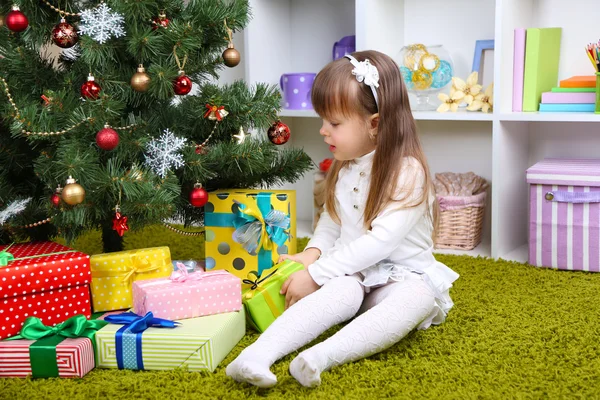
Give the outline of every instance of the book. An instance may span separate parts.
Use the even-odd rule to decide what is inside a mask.
[[[550,103],[559,104],[575,104],[594,103],[597,95],[593,92],[583,93],[579,92],[566,92],[562,93],[548,92],[543,92],[542,95],[542,103],[546,104]]]
[[[586,88],[588,87],[583,88],[579,88],[575,87],[573,88],[565,87],[567,88],[559,87],[553,87],[550,92],[559,93],[587,93],[592,92],[590,93],[595,93],[596,90],[594,86],[594,88]]]
[[[539,111],[542,112],[594,112],[595,107],[595,103],[577,104],[549,104],[539,103]]]
[[[596,78],[593,74],[589,76],[573,76],[569,78],[560,81],[559,86],[563,88],[596,88]]]
[[[523,111],[537,111],[541,100],[541,93],[549,91],[555,86],[558,80],[558,74],[562,28],[528,28],[526,34],[526,40],[523,97]]]
[[[524,71],[525,57],[526,35],[526,29],[522,28],[518,28],[514,30],[514,43],[513,66],[513,88],[512,111],[515,112],[521,112],[523,103],[523,85]]]

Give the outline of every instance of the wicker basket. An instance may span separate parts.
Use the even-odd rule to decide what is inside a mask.
[[[440,214],[435,247],[439,249],[452,249],[469,250],[473,249],[481,242],[483,222],[486,200],[486,191],[480,193],[472,196],[438,196],[438,200],[440,205]]]

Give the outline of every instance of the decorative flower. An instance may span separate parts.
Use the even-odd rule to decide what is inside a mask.
[[[331,158],[327,158],[325,159],[319,163],[319,167],[320,171],[325,172],[327,172],[331,166],[333,161],[333,159]]]
[[[363,82],[367,85],[377,88],[379,87],[379,76],[378,71],[376,67],[370,63],[370,60],[366,59],[366,60],[358,62],[358,65],[352,64],[356,67],[352,70],[352,74],[356,76],[356,77],[359,82]]]
[[[459,92],[463,92],[463,101],[469,105],[472,103],[475,96],[481,92],[482,86],[477,84],[478,78],[478,72],[474,70],[469,76],[466,81],[466,82],[460,78],[456,77],[452,77],[453,88]]]
[[[473,101],[467,108],[467,110],[472,111],[476,111],[480,110],[486,113],[493,110],[493,82],[486,88],[484,93],[480,93],[476,95]]]
[[[437,112],[446,112],[450,110],[453,112],[456,112],[460,103],[464,100],[464,92],[455,90],[453,86],[450,90],[450,95],[443,93],[438,93],[438,97],[443,103],[438,107]]]

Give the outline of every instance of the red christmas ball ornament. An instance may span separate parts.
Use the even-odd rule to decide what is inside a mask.
[[[61,198],[59,192],[55,193],[51,196],[51,201],[54,206],[57,207],[60,205]]]
[[[119,138],[118,133],[107,125],[105,125],[104,128],[99,131],[96,136],[96,142],[99,147],[104,150],[107,151],[113,150],[119,143]]]
[[[152,21],[152,29],[155,30],[162,27],[163,28],[167,28],[170,22],[170,21],[166,16],[165,12],[161,12],[158,17],[153,18]]]
[[[72,25],[66,22],[66,21],[63,17],[59,24],[55,26],[52,32],[52,39],[54,43],[58,46],[62,48],[68,48],[72,47],[77,43],[79,38],[77,32]]]
[[[200,183],[196,183],[193,188],[189,195],[189,200],[193,207],[203,207],[208,201],[208,192],[204,189]]]
[[[290,129],[287,125],[280,121],[275,121],[269,128],[267,133],[270,141],[276,145],[281,145],[286,143],[290,138],[291,134]]]
[[[28,20],[24,13],[20,11],[19,7],[15,5],[12,9],[5,17],[4,22],[8,29],[14,32],[21,32],[28,28]]]
[[[191,91],[192,87],[192,80],[186,75],[184,71],[180,71],[178,76],[173,82],[175,94],[180,95],[186,95]]]
[[[94,76],[90,73],[88,77],[86,82],[81,86],[81,96],[88,99],[97,99],[102,88],[95,82]]]

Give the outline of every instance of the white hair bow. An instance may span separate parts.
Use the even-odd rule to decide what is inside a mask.
[[[370,87],[378,108],[378,98],[376,90],[379,86],[379,76],[377,68],[371,64],[369,59],[364,59],[366,60],[360,62],[350,55],[345,55],[346,58],[348,58],[354,67],[352,73],[356,78],[358,82],[364,83]]]

